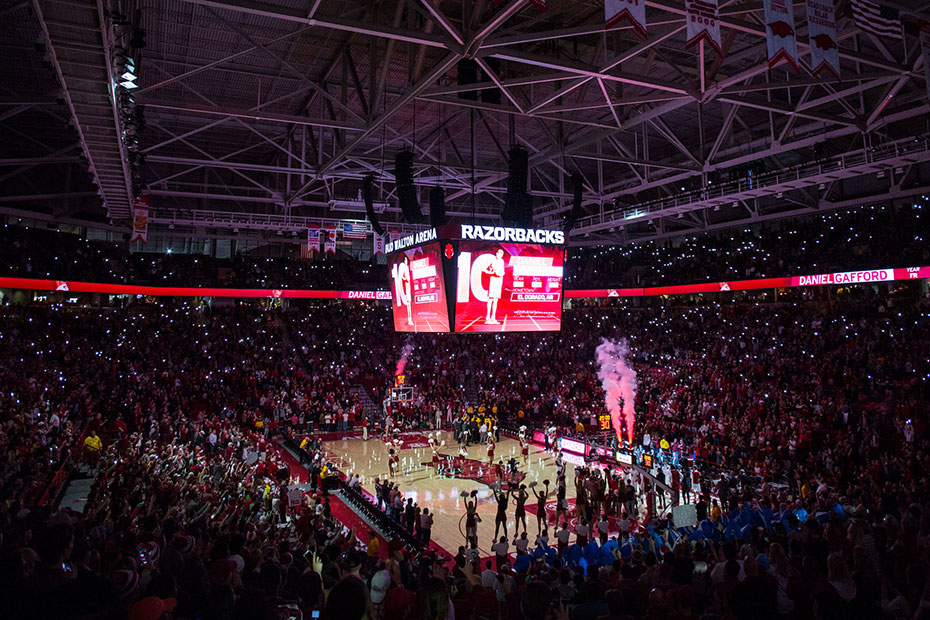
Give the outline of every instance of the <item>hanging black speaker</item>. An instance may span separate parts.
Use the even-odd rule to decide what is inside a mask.
[[[367,215],[370,222],[375,233],[379,235],[384,235],[384,231],[374,210],[373,203],[373,175],[366,175],[363,181],[362,193]]]
[[[528,176],[528,152],[520,146],[511,146],[508,159],[508,170],[509,174],[502,218],[505,222],[516,222],[525,218],[526,191]]]
[[[508,191],[522,192],[526,191],[528,175],[528,152],[520,146],[515,145],[510,148],[508,155],[509,160],[508,163],[509,170]]]
[[[411,185],[414,183],[413,174],[413,162],[414,156],[412,151],[408,149],[404,149],[395,153],[395,179],[398,186],[405,185]]]
[[[494,104],[501,104],[501,89],[494,87],[496,88],[487,88],[480,91],[481,95],[481,100],[484,102]],[[488,57],[485,62],[489,70],[493,71],[496,76],[500,77],[500,62],[498,58]],[[488,81],[490,81],[490,77],[488,77]]]
[[[464,58],[457,63],[457,84],[460,86],[472,85],[478,82],[478,78],[479,68],[477,62],[472,59]],[[473,90],[471,91],[463,91],[458,93],[458,98],[476,101],[478,98],[478,91]]]
[[[516,205],[514,222],[517,227],[526,228],[532,228],[534,212],[533,205],[533,196],[525,191],[517,198]]]
[[[398,200],[404,219],[409,223],[421,223],[423,218],[418,202],[417,193],[413,178],[413,155],[412,151],[405,149],[395,154],[395,176]]]
[[[583,178],[580,173],[576,172],[571,175],[571,181],[573,189],[573,199],[572,208],[565,220],[563,230],[567,236],[568,234],[575,225],[582,215],[581,204],[582,206],[583,182]]]
[[[415,185],[397,185],[398,201],[403,217],[407,222],[412,224],[421,223],[424,218],[419,207],[417,191]]]
[[[430,189],[429,196],[429,216],[431,226],[435,228],[446,224],[445,203],[444,205],[445,194],[444,189],[439,186],[435,186]]]

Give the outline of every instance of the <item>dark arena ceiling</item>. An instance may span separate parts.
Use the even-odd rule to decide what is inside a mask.
[[[386,223],[401,222],[393,173],[395,152],[411,148],[420,203],[426,213],[430,187],[444,186],[447,213],[456,220],[499,222],[508,180],[508,149],[515,143],[529,152],[529,182],[537,227],[560,227],[573,202],[572,172],[583,176],[582,215],[571,234],[572,244],[619,243],[672,236],[884,200],[905,199],[930,187],[930,109],[916,21],[930,16],[927,2],[899,2],[904,39],[880,38],[857,27],[845,0],[837,1],[840,74],[812,74],[805,3],[794,0],[800,72],[783,63],[769,69],[762,0],[720,0],[722,58],[709,48],[686,47],[684,4],[674,0],[647,1],[648,36],[643,40],[625,21],[606,29],[602,0],[549,0],[545,11],[527,0],[391,0],[379,1],[311,0],[96,0],[5,0],[0,6],[0,207],[1,213],[129,232],[134,195],[151,195],[151,228],[195,237],[296,232],[313,223],[365,218],[359,195],[364,175],[375,175],[375,201]],[[118,45],[134,59],[137,87],[131,93],[145,126],[132,153],[121,136],[121,110],[112,86]],[[476,67],[476,84],[465,84],[465,66]]]

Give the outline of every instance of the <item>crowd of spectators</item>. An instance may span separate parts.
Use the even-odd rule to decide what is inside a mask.
[[[912,204],[864,207],[756,224],[751,227],[727,229],[683,237],[617,246],[570,247],[564,281],[567,288],[636,287],[821,273],[880,267],[925,266],[930,260],[930,247],[925,236],[928,201],[919,196]],[[130,252],[128,244],[84,240],[73,234],[8,224],[0,230],[0,261],[5,275],[60,280],[96,281],[169,286],[218,286],[252,288],[384,289],[390,279],[382,259],[359,261],[342,254],[316,257],[312,260],[296,257],[296,244],[281,244],[283,256],[271,258],[241,252],[226,260],[195,253]]]
[[[288,312],[253,307],[191,308],[185,304],[141,305],[118,310],[6,305],[0,313],[0,536],[0,586],[11,618],[80,617],[158,619],[167,606],[176,618],[283,618],[321,611],[324,618],[512,619],[665,618],[923,618],[927,616],[930,527],[926,404],[930,398],[930,336],[927,305],[916,283],[896,293],[863,285],[804,302],[753,304],[722,297],[693,307],[616,305],[565,311],[562,333],[455,336],[393,334],[388,307],[357,302],[294,307]],[[333,519],[328,500],[311,491],[294,511],[287,500],[288,472],[272,439],[278,427],[319,425],[338,412],[361,424],[374,424],[362,401],[382,398],[405,344],[411,345],[404,370],[417,395],[403,415],[428,419],[435,410],[461,412],[470,406],[496,407],[502,423],[572,427],[604,409],[594,352],[601,338],[628,339],[638,385],[635,438],[672,442],[696,466],[719,508],[705,515],[720,526],[710,533],[677,540],[640,531],[624,551],[584,566],[546,553],[489,568],[463,549],[450,561],[389,548],[387,558]],[[47,493],[62,466],[94,478],[83,514],[55,504]],[[787,516],[775,523],[733,531],[745,511]]]
[[[930,215],[930,201],[920,197],[911,204],[865,207],[757,224],[750,227],[720,230],[669,239],[624,245],[570,248],[566,262],[566,288],[646,287],[704,282],[814,274],[874,268],[921,266],[930,264],[930,245],[926,236],[927,220]]]
[[[386,267],[374,261],[357,261],[344,254],[322,256],[318,253],[313,260],[290,256],[300,247],[295,244],[281,244],[285,256],[270,257],[241,253],[228,258],[218,258],[199,253],[173,253],[144,251],[130,252],[128,243],[86,240],[73,233],[8,224],[0,228],[0,261],[2,276],[142,285],[254,288],[306,288],[332,290],[355,289],[369,290],[383,287],[388,279]]]

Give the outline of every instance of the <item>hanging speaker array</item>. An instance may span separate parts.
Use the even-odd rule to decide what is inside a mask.
[[[573,199],[572,208],[565,220],[563,228],[566,238],[571,230],[583,214],[582,210],[583,178],[579,172],[576,172],[571,175],[571,181],[573,189]]]
[[[413,175],[413,161],[414,157],[412,151],[405,149],[395,154],[395,177],[398,201],[404,218],[409,224],[421,223],[424,219],[418,203],[418,197]]]
[[[374,210],[373,201],[373,185],[374,179],[373,175],[366,175],[363,181],[362,195],[366,210],[367,215],[370,222],[375,233],[383,236],[385,232],[379,221],[378,217]]]
[[[528,153],[524,148],[515,145],[511,147],[508,156],[508,169],[509,175],[502,218],[505,223],[509,223],[526,228],[531,228],[533,216],[532,198],[527,191],[528,175]]]
[[[446,224],[445,203],[445,192],[443,188],[439,186],[435,186],[430,189],[429,196],[429,211],[430,225],[433,227],[438,227]]]

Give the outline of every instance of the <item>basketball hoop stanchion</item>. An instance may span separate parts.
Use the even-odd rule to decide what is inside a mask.
[[[408,385],[404,374],[395,375],[393,386],[391,387],[389,396],[391,404],[402,402],[408,402],[413,400],[413,390],[412,386]]]

